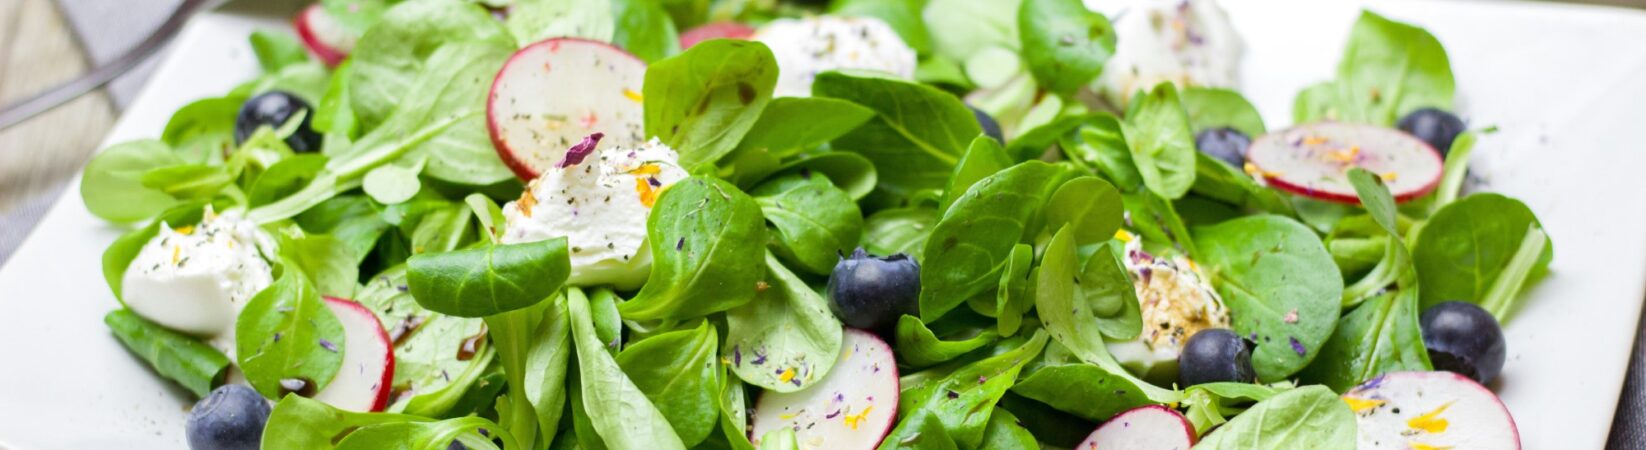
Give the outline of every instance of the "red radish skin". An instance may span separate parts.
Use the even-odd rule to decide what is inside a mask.
[[[1443,172],[1443,159],[1439,153],[1420,140],[1397,130],[1369,125],[1332,122],[1319,122],[1270,133],[1260,137],[1248,149],[1246,171],[1254,176],[1261,176],[1273,187],[1299,195],[1325,201],[1348,204],[1359,204],[1359,199],[1346,175],[1350,168],[1361,167],[1381,176],[1398,203],[1425,196],[1437,187]]]
[[[371,412],[382,411],[388,404],[394,374],[395,362],[392,343],[375,314],[361,304],[350,300],[326,297],[325,303],[343,325],[345,336],[343,364],[338,373],[326,387],[315,395],[315,399],[342,409],[360,412]],[[381,366],[381,374],[369,373]]]
[[[1517,426],[1510,412],[1489,389],[1467,377],[1449,372],[1436,371],[1432,372],[1395,372],[1379,376],[1352,389],[1341,397],[1356,415],[1360,449],[1448,448],[1494,450],[1517,450],[1521,448]]]
[[[1125,411],[1106,421],[1074,449],[1079,450],[1189,450],[1197,441],[1194,428],[1185,417],[1176,410],[1160,405],[1149,405]]]
[[[896,420],[899,397],[899,379],[892,348],[870,332],[847,328],[844,335],[840,360],[821,381],[806,389],[792,393],[763,392],[751,414],[750,438],[756,442],[769,431],[789,427],[796,429],[796,439],[801,449],[864,450],[876,448],[892,430]]]
[[[746,40],[750,38],[756,33],[756,29],[745,24],[734,22],[718,22],[701,25],[691,29],[681,34],[679,38],[681,48],[686,49],[704,41],[720,38]]]
[[[293,25],[299,37],[308,49],[328,67],[335,67],[345,59],[352,50],[354,37],[331,17],[326,13],[321,5],[315,4],[306,8],[293,18]]]
[[[494,146],[504,163],[522,180],[534,179],[561,159],[569,148],[593,133],[603,133],[606,139],[599,143],[600,148],[635,146],[644,142],[642,96],[646,63],[621,49],[603,42],[572,38],[554,38],[535,43],[517,51],[498,73],[491,88],[487,105],[488,129]]]

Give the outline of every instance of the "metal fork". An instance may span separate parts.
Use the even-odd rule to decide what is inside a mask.
[[[79,77],[0,108],[0,131],[8,128],[65,103],[100,87],[144,61],[154,54],[174,37],[185,22],[197,12],[213,8],[227,0],[184,0],[164,23],[136,47],[107,64],[95,68]]]

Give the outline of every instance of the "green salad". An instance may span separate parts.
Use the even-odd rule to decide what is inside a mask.
[[[93,215],[131,228],[104,252],[102,271],[120,306],[104,318],[114,336],[160,375],[199,397],[184,433],[191,449],[849,449],[1520,448],[1514,419],[1488,386],[1501,375],[1507,344],[1500,324],[1513,319],[1521,291],[1548,272],[1553,244],[1525,203],[1473,189],[1468,158],[1490,127],[1469,127],[1455,112],[1456,87],[1445,48],[1424,29],[1365,11],[1354,24],[1335,75],[1297,93],[1288,128],[1276,129],[1238,91],[1244,41],[1214,0],[973,0],[324,0],[299,12],[290,30],[263,30],[249,36],[263,74],[224,94],[184,105],[155,139],[114,144],[89,162],[80,189]]]

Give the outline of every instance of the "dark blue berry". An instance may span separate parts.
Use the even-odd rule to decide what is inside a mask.
[[[186,437],[191,450],[254,450],[259,449],[264,426],[268,420],[271,410],[267,401],[252,388],[242,385],[226,385],[216,389],[194,405],[186,421]]]
[[[1195,136],[1196,148],[1207,155],[1223,161],[1236,168],[1242,167],[1245,162],[1245,152],[1251,144],[1250,137],[1232,128],[1225,127],[1204,130]]]
[[[1179,356],[1178,368],[1180,385],[1187,386],[1213,382],[1238,382],[1249,383],[1255,381],[1255,373],[1251,364],[1250,345],[1247,341],[1228,329],[1215,328],[1200,331],[1191,336],[1184,346]]]
[[[849,256],[841,259],[833,270],[826,287],[831,309],[838,318],[851,327],[868,330],[884,330],[895,324],[901,315],[918,313],[918,302],[920,287],[919,266],[913,258],[901,253],[882,258],[874,257],[859,247]]]
[[[1465,131],[1466,126],[1463,121],[1454,114],[1435,108],[1423,108],[1412,112],[1399,120],[1396,126],[1401,130],[1424,141],[1443,156],[1448,154],[1452,143],[1458,135]]]
[[[295,131],[283,141],[295,152],[311,152],[320,150],[323,138],[311,128],[311,124],[315,111],[305,101],[291,93],[282,91],[271,91],[251,98],[242,107],[237,116],[234,129],[235,144],[239,146],[263,125],[278,130],[301,111],[306,111]]]
[[[1434,368],[1461,374],[1483,384],[1490,382],[1500,373],[1506,357],[1506,343],[1500,325],[1492,315],[1474,304],[1465,302],[1452,301],[1438,304],[1423,312],[1420,318],[1422,338]]]

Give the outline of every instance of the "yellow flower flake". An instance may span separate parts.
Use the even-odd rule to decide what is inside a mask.
[[[1412,419],[1407,422],[1408,427],[1412,429],[1422,430],[1431,433],[1441,433],[1445,432],[1449,425],[1449,420],[1437,417],[1448,409],[1452,402],[1449,402],[1436,409],[1427,413]]]
[[[1134,240],[1135,236],[1129,232],[1123,229],[1117,229],[1114,238],[1123,242],[1130,242]]]
[[[843,423],[853,430],[856,430],[861,422],[865,420],[867,415],[872,411],[872,405],[870,405],[861,412],[857,414],[847,414],[843,416]]]
[[[640,202],[648,208],[652,208],[658,195],[658,190],[651,185],[647,177],[635,177],[636,184],[635,189],[639,196]]]
[[[1392,182],[1398,179],[1398,173],[1394,172],[1388,172],[1380,175],[1383,180],[1387,182]]]
[[[1420,443],[1413,442],[1409,442],[1408,447],[1412,450],[1449,450],[1455,448],[1451,446],[1439,446]]]
[[[1254,177],[1261,176],[1273,178],[1274,177],[1279,177],[1282,173],[1271,171],[1263,170],[1251,163],[1249,161],[1243,165],[1243,171],[1249,175]]]
[[[180,252],[181,246],[173,246],[173,251],[171,257],[171,263],[175,265],[179,262],[180,258]]]
[[[518,208],[524,216],[529,219],[532,215],[532,208],[537,202],[530,186],[522,193],[521,199],[516,204]]]
[[[1342,400],[1347,403],[1351,410],[1356,413],[1360,413],[1377,407],[1386,403],[1386,401],[1374,399],[1365,399],[1343,395]]]
[[[646,163],[628,172],[629,174],[640,175],[655,175],[660,173],[660,165],[650,163]]]
[[[186,226],[174,229],[173,231],[178,234],[183,235],[191,235],[194,230],[194,226]]]
[[[641,93],[625,88],[623,92],[624,97],[636,103],[643,103],[643,97]]]
[[[780,375],[780,382],[787,383],[793,380],[796,375],[795,369],[791,368],[786,368]]]
[[[798,416],[798,413],[783,413],[785,414],[780,414],[779,418],[782,420],[791,420]]]
[[[1361,149],[1357,146],[1351,146],[1350,148],[1343,150],[1333,150],[1326,153],[1327,160],[1345,164],[1354,162],[1358,157]]]
[[[1317,136],[1308,136],[1303,139],[1302,144],[1309,146],[1320,145],[1328,142],[1329,141],[1325,138]]]

